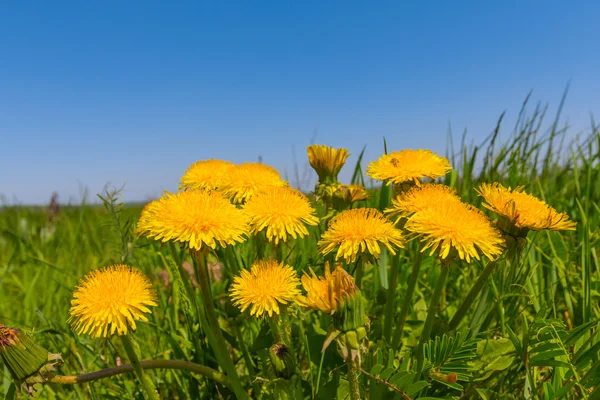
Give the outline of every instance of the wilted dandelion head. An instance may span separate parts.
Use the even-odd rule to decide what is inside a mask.
[[[115,265],[98,270],[92,271],[81,280],[74,293],[71,303],[69,323],[80,334],[90,334],[93,338],[110,336],[116,334],[121,336],[136,329],[136,320],[148,321],[144,314],[151,312],[148,306],[156,306],[156,295],[149,280],[137,269],[123,265]]]
[[[302,277],[302,284],[307,295],[297,297],[297,302],[302,306],[331,314],[338,310],[341,303],[348,297],[358,292],[359,290],[355,283],[352,276],[338,265],[331,274],[328,262],[326,263],[323,277],[318,277],[311,268],[309,275],[305,273]]]
[[[384,181],[388,183],[399,184],[406,182],[413,182],[417,185],[421,183],[421,179],[425,178],[436,179],[443,176],[452,169],[449,160],[434,153],[429,150],[413,150],[407,149],[382,155],[379,159],[370,163],[367,169],[367,175],[376,180]]]
[[[422,185],[413,187],[402,193],[392,200],[392,206],[385,210],[386,214],[391,217],[397,217],[397,220],[409,217],[416,212],[421,211],[427,208],[434,207],[441,202],[453,201],[460,202],[460,199],[452,188],[441,184],[426,183]]]
[[[351,204],[359,201],[363,201],[367,200],[369,196],[365,188],[358,184],[353,184],[347,185],[343,184],[339,189],[339,195],[347,204]]]
[[[498,183],[489,184],[483,183],[477,191],[479,195],[483,197],[485,201],[483,205],[490,210],[500,215],[505,217],[518,228],[524,228],[537,231],[546,229],[549,230],[575,230],[576,223],[570,220],[568,216],[564,213],[559,213],[553,208],[543,201],[532,195],[525,193],[523,187],[518,187],[514,189],[506,188]]]
[[[301,292],[296,288],[300,283],[295,271],[291,266],[272,260],[262,260],[253,264],[250,270],[243,270],[240,275],[235,277],[232,285],[230,289],[230,296],[232,303],[240,308],[242,312],[250,307],[250,314],[260,317],[266,314],[271,315],[280,313],[280,304],[284,305],[294,300]]]
[[[354,262],[359,255],[369,254],[377,258],[380,253],[382,244],[394,255],[395,249],[403,246],[404,240],[400,230],[394,227],[393,223],[384,217],[382,213],[375,209],[367,208],[358,208],[341,212],[331,221],[327,230],[318,243],[320,252],[325,255],[338,248],[336,260],[343,257],[347,263]]]
[[[337,177],[340,171],[350,154],[346,148],[335,148],[325,145],[318,145],[314,144],[307,147],[307,150],[309,162],[312,167],[318,174],[320,183],[325,183],[329,184],[337,182]]]
[[[268,240],[277,243],[281,240],[285,242],[289,236],[294,238],[308,235],[308,231],[305,225],[318,225],[319,219],[314,215],[315,211],[306,196],[294,189],[287,187],[273,187],[258,193],[246,201],[243,209],[250,218],[253,232],[259,232],[265,230],[266,236]]]
[[[431,248],[431,254],[438,250],[440,259],[446,259],[451,253],[452,249],[459,258],[470,262],[471,258],[480,259],[480,253],[492,260],[502,254],[504,241],[499,231],[494,228],[489,220],[482,212],[471,206],[451,199],[446,201],[439,201],[435,206],[429,207],[415,213],[406,222],[405,229],[421,239],[424,244],[422,251]]]
[[[188,243],[191,249],[201,250],[206,246],[214,249],[218,243],[222,246],[232,245],[245,240],[244,235],[248,234],[249,224],[249,218],[245,213],[232,204],[219,192],[203,190],[188,190],[175,194],[165,193],[161,198],[146,205],[139,219],[137,229],[138,233],[163,242],[171,241]]]
[[[234,164],[228,161],[213,159],[196,161],[189,167],[181,179],[180,188],[191,189],[217,189],[221,187],[223,183],[230,175],[231,171],[234,167]]]
[[[243,163],[234,167],[230,172],[228,179],[224,180],[220,190],[235,203],[241,203],[250,198],[255,194],[261,191],[275,187],[282,187],[287,185],[275,168],[261,163]]]

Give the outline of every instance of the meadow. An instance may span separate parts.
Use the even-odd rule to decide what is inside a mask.
[[[63,206],[58,210],[4,205],[0,210],[0,324],[25,334],[51,354],[61,354],[44,365],[44,373],[16,379],[6,362],[0,363],[0,391],[7,399],[27,397],[26,386],[34,397],[48,399],[209,399],[226,398],[279,399],[600,399],[599,273],[600,219],[600,129],[575,136],[551,120],[546,130],[544,108],[523,112],[513,129],[502,124],[481,144],[449,143],[447,159],[452,167],[433,180],[449,188],[462,202],[431,197],[428,210],[387,212],[398,205],[393,201],[421,184],[371,180],[366,173],[371,162],[360,155],[357,164],[342,166],[353,171],[354,191],[336,181],[337,171],[321,171],[320,185],[306,197],[314,214],[292,224],[254,218],[245,234],[230,233],[210,245],[210,235],[218,235],[218,227],[203,235],[189,235],[189,230],[205,228],[193,223],[175,240],[172,231],[157,229],[161,206],[123,205],[118,188],[101,193],[102,205]],[[90,271],[122,263],[139,269],[151,284],[139,288],[155,294],[144,312],[140,306],[118,331],[86,331],[72,319],[73,293]],[[567,216],[574,225],[549,220],[542,208],[528,228],[518,225],[520,208],[509,204],[504,216],[486,206],[481,187],[487,183],[522,189]],[[341,214],[368,208],[377,209],[366,217],[377,219],[389,236],[366,238],[364,247],[336,239],[334,228],[343,229]],[[251,196],[241,199],[225,193],[234,204],[228,213],[260,206]],[[437,228],[448,222],[468,230],[448,241]],[[248,272],[262,259],[276,263],[268,276]],[[359,223],[345,239],[352,241],[365,232]],[[418,230],[434,217],[440,217],[429,231]],[[119,283],[111,282],[105,298],[119,290]],[[186,192],[209,193],[190,184]],[[236,214],[225,214],[230,231]],[[468,233],[471,212],[478,225]],[[382,145],[381,154],[402,150]],[[0,345],[3,356],[12,344]],[[500,132],[513,131],[504,141]]]

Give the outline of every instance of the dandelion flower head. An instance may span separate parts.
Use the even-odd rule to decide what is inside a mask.
[[[518,228],[524,228],[535,231],[544,230],[574,230],[576,226],[575,222],[571,221],[566,213],[560,213],[543,201],[534,196],[524,192],[524,187],[518,187],[514,189],[506,188],[498,183],[489,184],[483,183],[477,191],[479,195],[483,197],[485,201],[483,205],[488,209],[507,218]]]
[[[430,183],[426,183],[419,186],[415,186],[397,196],[395,199],[392,199],[392,206],[385,210],[386,214],[391,217],[397,217],[396,222],[403,217],[406,218],[417,212],[436,205],[441,202],[452,201],[460,202],[461,201],[454,190],[446,185]]]
[[[213,159],[196,161],[189,167],[181,179],[180,188],[193,189],[217,189],[221,187],[224,181],[228,179],[234,166],[234,164],[228,161]]]
[[[448,159],[430,151],[421,149],[417,150],[406,149],[382,155],[379,159],[370,163],[367,169],[367,175],[376,180],[385,181],[388,183],[399,184],[406,182],[413,182],[417,185],[421,183],[421,179],[425,178],[436,179],[443,176],[452,169]]]
[[[240,275],[235,277],[232,285],[230,289],[230,296],[232,303],[240,308],[242,312],[249,308],[251,314],[260,317],[267,313],[270,316],[280,313],[280,305],[284,305],[294,300],[300,293],[297,287],[300,282],[294,270],[291,266],[272,260],[262,260],[253,264],[250,270],[243,270]]]
[[[307,151],[310,165],[318,174],[320,183],[327,183],[329,184],[337,182],[337,177],[340,171],[350,154],[346,148],[335,148],[325,145],[318,145],[314,144],[307,147]]]
[[[359,291],[351,275],[338,265],[331,274],[328,262],[326,263],[323,277],[318,277],[311,268],[310,275],[305,273],[302,277],[302,285],[306,292],[306,296],[299,296],[296,302],[305,307],[321,311],[332,315],[339,307],[342,301],[347,297]]]
[[[288,184],[281,179],[280,175],[276,169],[270,166],[260,163],[243,163],[234,167],[230,172],[229,178],[223,182],[220,190],[235,203],[242,203],[257,193],[264,190],[275,187],[282,187]]]
[[[277,244],[280,240],[286,242],[289,236],[293,238],[307,236],[308,232],[306,225],[317,225],[319,220],[315,215],[315,210],[311,205],[307,197],[300,192],[289,187],[272,187],[258,193],[246,201],[243,210],[250,218],[253,232],[259,232],[265,230],[267,239]]]
[[[492,260],[501,255],[503,251],[504,241],[499,231],[494,228],[488,218],[480,211],[470,205],[452,200],[439,202],[436,198],[431,200],[436,204],[415,213],[406,222],[405,229],[421,239],[424,244],[422,251],[431,248],[431,254],[438,250],[440,259],[446,259],[454,248],[459,258],[470,262],[471,258],[480,259],[480,253]]]
[[[215,249],[218,242],[222,247],[244,241],[249,229],[249,218],[244,212],[233,205],[219,192],[203,190],[188,190],[174,194],[166,193],[158,200],[153,201],[144,208],[138,222],[137,231],[141,234],[163,242],[170,241],[188,243],[191,249],[202,250],[205,246]]]
[[[69,323],[80,334],[90,334],[93,338],[110,336],[116,334],[120,336],[136,329],[136,320],[148,321],[145,314],[150,312],[149,306],[156,306],[156,295],[149,280],[137,269],[123,265],[115,265],[90,272],[79,284],[74,293],[71,303]]]
[[[391,253],[395,255],[395,248],[403,247],[404,240],[400,230],[394,227],[393,223],[384,217],[382,213],[375,209],[369,208],[357,208],[344,211],[333,218],[318,244],[320,252],[325,255],[338,248],[336,260],[343,257],[347,263],[354,262],[359,255],[369,254],[377,258],[381,250],[381,246],[385,246]]]

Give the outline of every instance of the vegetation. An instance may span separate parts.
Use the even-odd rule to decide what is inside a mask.
[[[547,131],[541,131],[546,110],[539,107],[527,114],[525,105],[509,141],[500,140],[502,117],[494,133],[479,146],[449,145],[450,170],[439,180],[455,190],[460,199],[482,210],[494,223],[502,218],[485,208],[476,190],[483,183],[498,183],[514,188],[519,186],[576,221],[576,230],[532,230],[524,237],[506,235],[505,249],[500,257],[461,260],[457,255],[448,267],[439,253],[419,252],[418,233],[403,232],[404,246],[381,247],[380,255],[362,251],[356,260],[337,259],[353,277],[339,274],[344,294],[338,303],[328,304],[334,316],[315,305],[304,284],[312,275],[316,286],[329,264],[334,275],[335,253],[318,241],[343,209],[368,207],[385,211],[401,189],[386,185],[367,185],[369,199],[352,202],[350,188],[336,203],[326,190],[337,183],[320,174],[321,186],[309,197],[320,221],[305,220],[307,236],[272,242],[264,231],[252,232],[241,244],[217,243],[214,250],[202,244],[195,253],[188,244],[155,241],[139,234],[141,207],[122,204],[119,190],[109,189],[101,195],[103,207],[87,205],[49,209],[5,206],[0,210],[0,324],[29,331],[35,342],[62,358],[48,382],[35,383],[33,396],[51,399],[132,399],[153,396],[154,388],[163,399],[263,398],[322,399],[368,398],[373,399],[511,399],[600,398],[600,294],[600,130],[596,127],[584,135],[573,138],[567,128],[559,129],[558,116]],[[76,334],[67,321],[75,287],[89,271],[115,264],[133,265],[147,276],[156,292],[155,305],[127,340]],[[281,305],[278,313],[250,316],[251,307],[242,312],[230,296],[233,282],[258,259],[272,258],[291,266],[298,278],[299,301]],[[0,388],[8,399],[19,394],[7,365],[2,364]],[[365,186],[361,153],[351,183]],[[244,298],[244,281],[237,281],[238,298]],[[113,367],[102,377],[93,373]],[[204,291],[210,285],[212,297]]]

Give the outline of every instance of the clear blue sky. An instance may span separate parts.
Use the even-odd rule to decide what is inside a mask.
[[[94,196],[107,181],[119,186],[126,181],[126,200],[141,200],[176,188],[180,176],[192,161],[214,157],[240,162],[256,160],[258,156],[284,173],[292,173],[294,147],[302,167],[305,162],[305,147],[312,141],[347,147],[356,155],[367,144],[367,162],[381,155],[384,135],[392,149],[425,147],[445,153],[448,122],[458,135],[466,128],[475,143],[487,136],[503,109],[512,123],[525,95],[533,88],[535,101],[549,102],[554,110],[568,81],[572,83],[564,115],[579,130],[588,125],[589,114],[600,112],[600,55],[598,37],[599,2],[533,1],[466,2],[322,1],[206,1],[182,2],[86,1],[68,2],[16,1],[0,2],[0,192],[10,202],[45,203],[55,189],[63,202],[78,201],[83,186]]]

